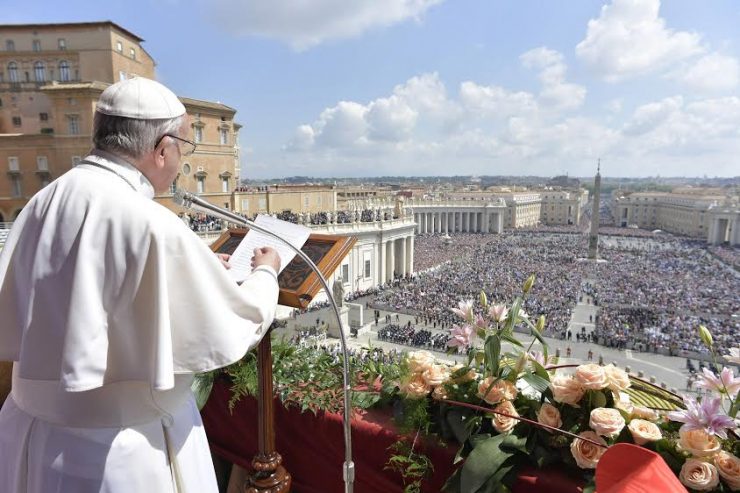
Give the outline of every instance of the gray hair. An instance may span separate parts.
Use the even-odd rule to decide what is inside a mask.
[[[144,120],[117,116],[107,115],[96,111],[93,124],[93,141],[95,148],[114,153],[121,154],[132,158],[139,159],[148,152],[153,150],[158,140],[165,134],[177,134],[183,120],[183,116],[170,119],[162,119]]]

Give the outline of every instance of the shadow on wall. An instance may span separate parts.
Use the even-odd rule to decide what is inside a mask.
[[[0,407],[1,407],[10,391],[11,387],[12,362],[4,362],[0,361]]]

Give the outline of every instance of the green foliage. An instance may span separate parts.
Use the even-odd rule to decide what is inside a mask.
[[[401,475],[404,486],[404,493],[420,493],[423,479],[428,478],[432,473],[434,469],[432,462],[426,455],[422,454],[415,450],[415,445],[416,439],[412,444],[407,440],[401,440],[391,445],[388,449],[392,454],[386,463],[385,469],[395,471]]]

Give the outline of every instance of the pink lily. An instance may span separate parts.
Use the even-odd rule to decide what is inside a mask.
[[[488,316],[493,320],[499,323],[503,322],[506,318],[508,314],[508,308],[504,305],[494,305],[489,308]]]
[[[458,325],[454,325],[450,331],[450,338],[446,344],[450,347],[458,347],[462,352],[472,345],[475,338],[475,329],[471,326],[467,324],[463,324],[462,326]]]
[[[697,388],[702,388],[720,393],[726,393],[733,398],[740,390],[740,378],[736,378],[732,369],[724,367],[717,377],[713,372],[706,368],[703,368],[703,374],[699,376],[699,380],[696,384]]]
[[[460,301],[458,307],[459,308],[452,308],[451,311],[459,316],[468,322],[472,323],[474,319],[473,308],[473,300],[468,300],[466,301]]]

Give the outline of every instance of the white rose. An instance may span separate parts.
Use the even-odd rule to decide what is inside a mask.
[[[720,476],[725,483],[730,487],[732,491],[740,491],[740,459],[732,454],[725,451],[720,451],[714,458],[714,463],[718,470]]]
[[[695,457],[709,457],[715,454],[721,449],[721,445],[717,438],[709,434],[703,430],[693,430],[685,431],[679,430],[679,437],[678,446],[683,450],[689,453]]]
[[[422,376],[428,385],[435,386],[439,386],[447,380],[449,376],[449,368],[445,366],[441,365],[432,365],[422,372]]]
[[[578,466],[583,469],[595,469],[599,460],[607,448],[598,446],[580,439],[575,439],[572,443],[570,448],[573,456]],[[592,431],[585,431],[579,434],[579,436],[592,440],[592,441],[606,445],[605,440]]]
[[[515,425],[520,421],[512,417],[495,414],[492,417],[492,423],[495,429],[500,433],[505,433],[513,429]],[[494,411],[502,412],[512,416],[518,417],[519,415],[512,403],[509,401],[504,401],[494,408]]]
[[[433,399],[438,400],[447,400],[448,396],[444,386],[440,385],[433,389],[432,395]]]
[[[611,438],[616,437],[625,426],[625,421],[621,414],[617,409],[607,408],[596,408],[591,411],[589,425],[597,434]]]
[[[469,369],[468,372],[456,377],[457,378],[451,378],[451,383],[459,383],[457,384],[468,382],[476,379],[477,375],[474,369]],[[450,375],[452,375],[463,368],[464,366],[458,363],[451,368]]]
[[[646,407],[635,405],[637,406],[633,406],[631,413],[630,412],[632,418],[638,418],[647,420],[652,421],[657,421],[660,417],[657,411]]]
[[[537,415],[538,422],[555,428],[560,428],[562,425],[562,421],[561,417],[560,412],[556,407],[548,403],[543,403]]]
[[[658,426],[653,423],[652,422],[640,419],[634,419],[629,422],[628,428],[632,436],[635,443],[639,445],[643,445],[648,442],[656,441],[662,439],[662,434]]]
[[[713,464],[697,459],[692,459],[687,460],[682,467],[679,476],[681,483],[685,486],[693,490],[700,491],[710,491],[719,485],[719,475],[717,469]]]
[[[578,403],[584,395],[584,390],[580,383],[576,381],[573,377],[564,375],[557,375],[551,379],[550,385],[553,395],[554,400],[560,403],[565,403],[578,408]]]
[[[612,391],[617,392],[623,391],[631,386],[629,375],[623,370],[610,364],[603,368],[607,381],[607,385]]]
[[[421,350],[408,353],[407,359],[409,368],[412,373],[421,373],[434,364],[434,357],[429,351]]]
[[[597,364],[585,364],[577,367],[575,372],[574,377],[583,387],[584,389],[591,390],[599,390],[604,389],[607,385],[607,378],[603,367]]]

